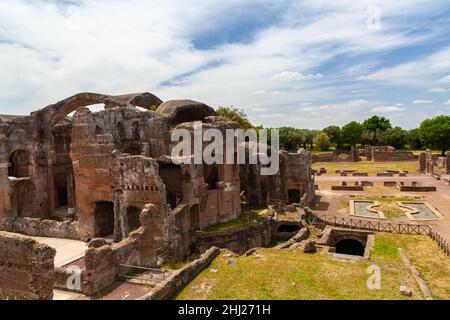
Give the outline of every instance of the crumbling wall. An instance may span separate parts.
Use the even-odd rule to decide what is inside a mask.
[[[0,231],[0,299],[23,300],[51,300],[53,296],[54,268],[54,258],[56,253],[55,249],[39,243],[32,239],[15,234]]]
[[[275,175],[265,176],[261,175],[261,164],[246,164],[240,166],[240,172],[241,188],[244,192],[247,206],[264,206],[270,203],[284,202],[285,203],[299,203],[304,206],[309,206],[315,195],[314,180],[314,176],[312,170],[312,161],[310,152],[301,148],[297,153],[292,153],[285,151],[281,151],[279,155],[280,163],[280,169]]]
[[[141,223],[141,227],[129,234],[127,238],[117,243],[110,245],[106,244],[103,239],[94,239],[89,245],[84,258],[85,266],[82,288],[84,294],[89,295],[93,295],[110,286],[115,280],[119,273],[125,274],[129,269],[123,265],[141,266],[144,267],[155,267],[157,260],[156,249],[157,251],[157,244],[153,228],[158,217],[158,207],[151,205],[147,205],[142,211],[140,217]]]
[[[336,149],[331,152],[321,153],[312,155],[312,163],[321,162],[356,162],[360,161],[359,152],[359,150],[353,147],[349,150],[340,149]]]
[[[390,146],[370,146],[363,150],[363,154],[367,157],[367,161],[379,162],[412,161],[417,160],[417,158],[412,151],[397,151],[394,147]]]
[[[205,268],[220,254],[220,250],[216,247],[210,248],[197,259],[191,262],[187,265],[181,269],[176,271],[169,276],[167,280],[162,283],[158,284],[150,293],[140,298],[140,300],[163,300],[172,298],[173,296],[189,283]]]
[[[414,152],[408,151],[397,151],[393,152],[372,152],[372,161],[375,162],[386,162],[405,161],[412,161],[416,160],[416,158],[413,153]]]
[[[195,241],[195,247],[199,252],[203,252],[213,246],[221,248],[226,248],[236,253],[241,254],[252,248],[259,247],[267,247],[270,243],[272,239],[272,226],[270,221],[265,221],[260,223],[251,225],[247,228],[233,231],[222,231],[203,233],[197,234]]]
[[[34,236],[64,238],[77,240],[81,240],[77,230],[78,226],[78,222],[49,220],[36,218],[15,218],[7,217],[5,218],[0,218],[0,229],[11,232]]]
[[[428,151],[423,151],[419,156],[419,172],[433,175],[434,173],[434,168],[436,165],[437,160],[435,156],[430,152]]]

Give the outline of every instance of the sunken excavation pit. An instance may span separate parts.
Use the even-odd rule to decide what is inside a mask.
[[[336,257],[342,257],[351,256],[360,257],[369,260],[374,240],[374,236],[373,232],[360,230],[348,229],[328,226],[324,229],[323,234],[318,243],[320,245],[328,247],[328,252],[332,254]]]
[[[0,116],[0,230],[32,236],[68,239],[85,243],[88,248],[83,257],[77,257],[77,264],[81,269],[82,287],[77,290],[88,296],[110,286],[122,271],[122,265],[151,268],[157,267],[165,261],[183,261],[201,253],[194,249],[199,230],[235,220],[240,217],[242,201],[249,206],[266,206],[270,203],[294,203],[299,206],[308,206],[314,198],[314,177],[311,167],[311,154],[303,149],[295,153],[280,151],[280,170],[274,175],[261,175],[263,164],[177,164],[171,157],[172,149],[177,142],[172,142],[172,133],[177,129],[184,129],[193,134],[194,122],[200,123],[202,128],[213,128],[225,134],[226,130],[239,128],[238,124],[218,116],[214,109],[200,102],[189,100],[173,100],[164,102],[153,94],[143,93],[114,96],[92,93],[80,93],[34,112],[27,116]],[[64,266],[55,268],[55,283],[63,283],[68,271]],[[291,224],[278,226],[277,233],[296,234],[298,226]],[[0,265],[10,263],[10,257],[0,252]],[[102,110],[94,112],[89,109],[91,105],[104,105]],[[265,238],[270,240],[271,230]]]

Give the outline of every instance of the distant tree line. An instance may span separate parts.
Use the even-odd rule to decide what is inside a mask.
[[[352,147],[359,147],[389,145],[399,149],[407,149],[416,150],[428,148],[434,150],[440,150],[443,154],[450,149],[450,116],[442,115],[429,119],[425,119],[417,129],[406,130],[398,126],[392,127],[390,120],[381,116],[375,115],[361,122],[352,121],[341,127],[335,125],[331,125],[321,130],[316,130],[302,129],[290,127],[278,127],[280,135],[280,148],[287,150],[295,150],[301,147],[307,149],[325,151],[331,150],[332,148],[343,149],[348,149]],[[231,120],[239,123],[243,129],[255,128],[256,130],[263,128],[253,126],[249,120],[246,113],[241,109],[230,107],[220,107],[218,110],[219,115]]]

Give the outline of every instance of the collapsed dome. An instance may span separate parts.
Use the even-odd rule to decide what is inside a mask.
[[[200,121],[204,120],[207,116],[218,116],[214,109],[203,103],[191,100],[171,100],[162,104],[158,107],[156,111],[157,115],[171,119],[170,120],[170,126],[173,127],[181,123],[188,122],[196,121]]]

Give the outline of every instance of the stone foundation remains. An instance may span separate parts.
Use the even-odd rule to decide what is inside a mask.
[[[15,234],[0,231],[0,300],[51,300],[53,296],[54,270],[54,258],[56,253],[54,249],[39,243],[32,239]]]

